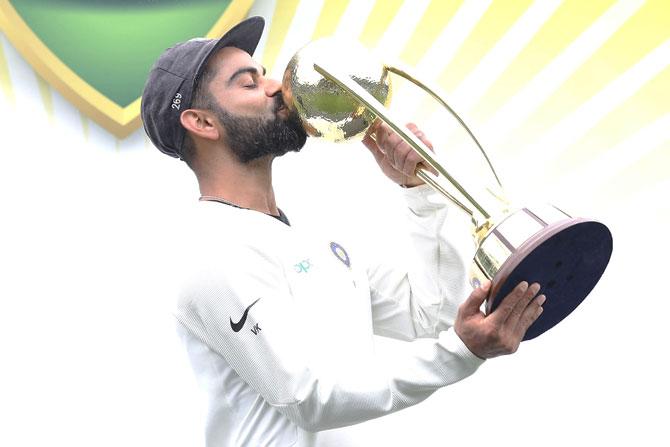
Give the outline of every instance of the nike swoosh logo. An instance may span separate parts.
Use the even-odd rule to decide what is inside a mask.
[[[261,299],[259,298],[258,298],[246,308],[241,318],[237,323],[233,322],[232,318],[230,318],[230,322],[232,330],[235,332],[239,332],[243,327],[246,321],[248,313],[251,307],[255,304]]]

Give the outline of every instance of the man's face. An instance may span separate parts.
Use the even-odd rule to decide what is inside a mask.
[[[305,143],[307,136],[297,115],[289,112],[283,101],[281,93],[281,84],[277,81],[265,77],[265,70],[244,51],[231,47],[226,47],[219,51],[211,62],[217,73],[208,86],[212,99],[209,107],[216,116],[224,131],[224,138],[227,145],[236,155],[241,162],[246,163],[268,155],[279,156],[291,151],[299,151]]]

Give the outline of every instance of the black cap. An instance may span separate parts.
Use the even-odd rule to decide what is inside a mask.
[[[180,123],[180,112],[191,107],[195,85],[210,57],[223,47],[235,47],[253,55],[263,32],[264,22],[263,17],[251,17],[238,24],[219,39],[193,39],[176,45],[164,51],[151,70],[144,88],[141,104],[141,115],[145,131],[154,145],[163,152],[173,157],[180,157],[186,131]]]

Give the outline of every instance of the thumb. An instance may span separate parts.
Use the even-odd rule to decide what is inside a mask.
[[[472,315],[476,314],[480,312],[480,308],[483,303],[486,299],[490,290],[491,282],[486,280],[481,286],[476,288],[464,302],[462,306],[462,310],[466,316]]]

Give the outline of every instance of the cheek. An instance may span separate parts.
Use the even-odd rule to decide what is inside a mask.
[[[258,88],[252,89],[240,88],[233,92],[229,92],[227,98],[224,96],[223,102],[235,108],[239,113],[256,114],[271,109],[274,102],[273,98],[266,96],[262,89],[257,87]]]
[[[257,101],[253,102],[247,102],[239,105],[238,111],[236,114],[247,117],[252,117],[275,116],[275,111],[274,106],[271,102],[265,101]]]

